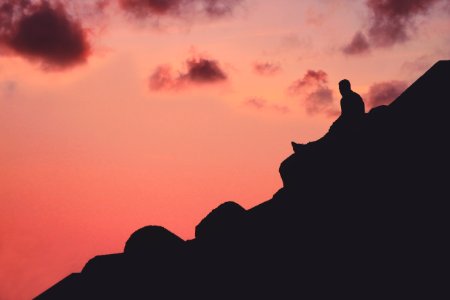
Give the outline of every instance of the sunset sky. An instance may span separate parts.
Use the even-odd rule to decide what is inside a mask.
[[[207,213],[223,202],[233,200],[248,209],[268,199],[281,187],[278,165],[291,154],[290,141],[305,142],[316,139],[324,134],[339,112],[338,81],[344,78],[351,80],[353,89],[363,96],[367,109],[391,101],[436,61],[450,57],[450,0],[304,0],[116,0],[84,1],[80,0],[38,1],[0,0],[0,299],[30,299],[71,273],[80,271],[86,262],[95,255],[121,252],[129,235],[144,225],[161,225],[185,239],[193,238],[195,227]]]

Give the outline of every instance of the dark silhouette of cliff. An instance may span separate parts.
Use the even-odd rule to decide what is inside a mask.
[[[248,210],[233,202],[227,202],[215,209],[197,226],[195,239],[184,241],[163,228],[155,226],[144,227],[133,234],[126,243],[124,253],[100,256],[91,259],[80,273],[72,274],[35,299],[173,299],[182,297],[186,299],[248,299],[399,298],[416,297],[430,299],[449,294],[444,290],[448,284],[444,262],[447,254],[449,200],[448,191],[448,103],[450,99],[450,61],[439,61],[390,105],[373,108],[366,116],[359,134],[333,139],[319,146],[305,147],[301,152],[293,154],[281,164],[280,171],[285,186],[269,200]]]

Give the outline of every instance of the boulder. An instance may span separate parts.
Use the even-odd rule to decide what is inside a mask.
[[[195,233],[196,239],[201,241],[210,240],[210,241],[217,240],[229,240],[241,234],[244,226],[245,226],[246,214],[246,210],[238,204],[234,202],[225,202],[209,213],[196,227]]]
[[[185,242],[179,237],[163,227],[159,226],[146,226],[133,233],[127,241],[124,250],[125,254],[129,256],[140,256],[138,257],[147,256],[162,255],[166,256],[169,254],[173,254],[181,252],[185,246]]]

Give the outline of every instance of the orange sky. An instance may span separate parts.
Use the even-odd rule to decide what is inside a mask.
[[[233,200],[248,208],[269,199],[282,186],[277,167],[291,153],[290,140],[304,142],[320,137],[331,123],[339,102],[337,82],[344,77],[351,80],[353,88],[365,98],[368,108],[372,103],[389,102],[400,87],[410,83],[438,59],[449,59],[450,3],[445,0],[437,1],[428,7],[394,9],[376,6],[377,1],[306,1],[286,0],[278,1],[244,0],[232,5],[230,13],[219,16],[197,12],[155,13],[137,17],[114,2],[101,13],[85,14],[66,6],[67,14],[80,22],[86,32],[90,47],[86,60],[61,67],[43,68],[50,58],[37,55],[31,57],[0,36],[0,299],[29,299],[72,272],[78,272],[94,255],[121,252],[129,235],[142,226],[153,224],[162,225],[185,239],[193,238],[195,225],[211,210],[222,202]],[[195,64],[203,60],[219,69],[225,77],[216,81],[202,77],[198,81],[188,64],[189,60]],[[407,34],[394,40],[387,39],[376,25],[383,20],[384,14],[395,15],[401,21],[392,27]],[[172,73],[165,87],[158,90],[150,89],[149,78],[160,65],[170,66]],[[368,40],[365,47],[344,51],[358,31]],[[254,64],[266,70],[258,73]],[[317,79],[320,70],[324,75]]]

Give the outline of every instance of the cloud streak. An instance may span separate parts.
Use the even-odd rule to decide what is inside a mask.
[[[91,48],[87,36],[87,32],[78,21],[73,19],[67,12],[62,4],[52,4],[47,1],[13,1],[0,1],[0,46],[8,53],[20,56],[32,61],[37,61],[46,69],[65,69],[85,62],[91,53]]]
[[[365,34],[359,31],[354,36],[351,42],[343,48],[343,50],[344,54],[351,55],[362,54],[370,52],[370,45]]]
[[[388,81],[384,82],[376,83],[370,87],[368,92],[365,96],[366,101],[370,107],[374,107],[382,105],[388,105],[398,97],[408,86],[407,82],[401,81]]]
[[[290,111],[289,107],[285,106],[286,105],[271,104],[265,99],[257,97],[253,97],[245,100],[243,103],[246,107],[252,108],[259,111],[269,111],[278,113],[283,114],[289,113]]]
[[[166,16],[179,17],[190,17],[206,16],[210,18],[217,18],[232,14],[235,9],[244,1],[242,0],[118,0],[120,8],[132,16],[139,18],[146,18]]]
[[[196,84],[204,85],[205,84],[213,84],[226,81],[228,77],[222,69],[217,61],[205,58],[199,57],[197,58],[191,58],[185,61],[185,70],[180,72],[175,73],[170,65],[164,65],[158,66],[149,78],[149,88],[154,91],[165,90],[176,90],[184,88],[189,85]]]
[[[275,75],[281,71],[281,67],[279,64],[268,62],[257,62],[253,64],[253,71],[258,74],[264,76],[270,76]]]

